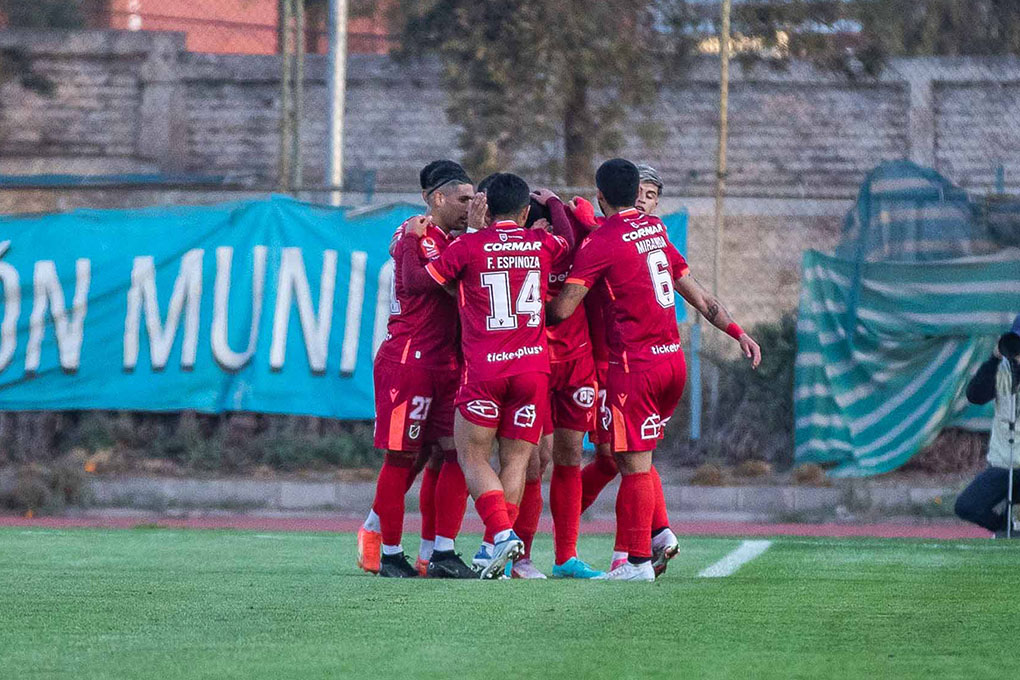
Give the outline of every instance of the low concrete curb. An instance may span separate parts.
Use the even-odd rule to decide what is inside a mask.
[[[94,501],[99,506],[162,510],[174,508],[301,511],[317,510],[360,513],[370,507],[374,496],[374,483],[363,482],[227,479],[189,479],[142,477],[98,478],[89,480]],[[688,513],[740,515],[747,518],[795,516],[799,513],[860,511],[909,510],[927,506],[936,507],[956,494],[955,488],[865,485],[856,483],[832,487],[760,486],[712,487],[667,484],[664,488],[667,504],[671,510]],[[615,481],[599,498],[589,511],[591,515],[613,515],[617,485]],[[408,509],[416,509],[417,485],[408,496]],[[548,500],[548,484],[543,491]]]

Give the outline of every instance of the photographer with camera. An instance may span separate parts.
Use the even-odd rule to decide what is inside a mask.
[[[983,363],[968,385],[967,398],[971,403],[982,405],[995,400],[995,407],[988,456],[988,468],[979,474],[958,497],[954,512],[962,519],[979,525],[995,533],[996,538],[1008,536],[1009,501],[1020,494],[1020,475],[1013,476],[1010,469],[1020,464],[1020,454],[1015,451],[1020,379],[1020,314],[1009,331],[1000,337],[994,355]],[[1014,489],[1009,494],[1010,481]]]

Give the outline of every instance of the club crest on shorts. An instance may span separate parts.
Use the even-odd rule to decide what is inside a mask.
[[[530,428],[534,426],[536,419],[536,408],[534,404],[528,404],[521,407],[514,412],[514,422],[515,426],[525,428]]]
[[[642,425],[641,432],[641,438],[646,440],[649,439],[657,439],[665,423],[661,421],[659,414],[653,414],[648,416]]]
[[[421,427],[420,423],[413,423],[408,430],[408,438],[412,440],[416,440],[420,435],[421,431]]]
[[[483,418],[494,419],[499,417],[499,408],[497,404],[489,400],[476,399],[467,403],[465,407],[468,412]]]
[[[584,408],[589,408],[593,406],[595,402],[595,389],[589,386],[584,386],[577,389],[573,394],[573,399],[576,404]]]

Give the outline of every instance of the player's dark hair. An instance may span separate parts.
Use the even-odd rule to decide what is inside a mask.
[[[452,183],[463,184],[470,184],[471,180],[462,166],[457,162],[450,160],[436,160],[425,166],[419,173],[419,177],[422,190],[429,194],[444,186]]]
[[[530,198],[530,210],[526,221],[524,227],[530,229],[538,219],[545,219],[551,222],[551,213],[546,205],[543,205],[533,198]]]
[[[491,180],[486,188],[487,203],[489,211],[493,217],[503,217],[515,215],[529,205],[530,199],[530,188],[524,179],[511,173],[497,173]]]
[[[479,192],[484,193],[493,179],[500,173],[492,173],[481,180],[476,187],[476,191]]]
[[[596,172],[596,185],[609,205],[616,208],[633,206],[637,199],[640,181],[640,174],[636,165],[626,159],[614,158],[603,163]]]

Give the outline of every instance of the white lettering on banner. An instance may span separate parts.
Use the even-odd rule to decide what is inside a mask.
[[[524,252],[528,252],[541,250],[543,244],[539,241],[532,241],[526,242],[514,241],[516,242],[498,243],[488,243],[483,246],[483,251],[488,252],[499,252],[503,251]]]
[[[85,316],[87,312],[88,293],[91,281],[91,262],[87,259],[77,259],[76,264],[76,278],[71,317],[68,321],[64,292],[57,275],[55,263],[49,260],[35,262],[33,285],[34,296],[30,322],[30,330],[25,367],[26,372],[38,371],[41,359],[41,347],[45,332],[45,320],[47,308],[51,311],[61,368],[67,371],[75,371],[79,368]]]
[[[353,374],[357,361],[357,354],[360,338],[360,331],[362,312],[364,300],[367,258],[367,253],[363,251],[352,251],[350,262],[350,276],[343,342],[341,352],[341,361],[340,370],[341,374]]]
[[[387,333],[387,327],[390,314],[400,314],[400,308],[399,303],[396,299],[394,288],[394,271],[395,265],[392,258],[387,260],[380,270],[378,277],[378,283],[374,324],[372,355],[374,358]]]
[[[213,357],[226,370],[236,371],[245,366],[252,358],[256,350],[263,308],[267,254],[267,246],[255,246],[253,250],[252,309],[249,337],[246,349],[239,353],[232,350],[229,344],[228,332],[229,304],[233,251],[233,247],[220,247],[216,249],[217,266],[214,288],[214,304],[211,343]]]
[[[541,354],[543,350],[543,346],[534,346],[532,347],[522,347],[512,352],[496,352],[487,354],[487,361],[492,362],[503,361],[507,361],[521,358],[525,356],[531,356]]]
[[[0,371],[6,369],[13,359],[17,344],[17,324],[20,317],[21,307],[21,297],[20,278],[16,269],[9,264],[0,262],[0,282],[4,290],[4,311],[2,325],[0,325]]]
[[[282,250],[277,299],[274,315],[272,339],[270,351],[270,367],[274,370],[282,370],[285,359],[291,308],[296,300],[309,366],[313,372],[320,373],[325,372],[332,318],[333,301],[336,283],[337,251],[328,249],[323,252],[322,276],[320,282],[319,305],[317,315],[313,310],[310,288],[300,248],[290,247]]]
[[[630,242],[642,239],[646,237],[664,232],[664,225],[660,224],[647,226],[638,228],[623,234],[622,239],[625,242]]]
[[[150,256],[135,257],[131,277],[131,284],[127,297],[127,311],[125,323],[123,360],[125,370],[133,370],[137,364],[140,341],[140,319],[143,306],[146,320],[146,330],[149,338],[151,367],[156,371],[165,368],[172,350],[181,316],[185,316],[183,341],[181,355],[181,367],[187,369],[194,367],[197,352],[201,293],[202,289],[202,265],[204,253],[203,249],[192,249],[183,256],[168,308],[165,326],[161,323],[156,288],[154,259]]]

